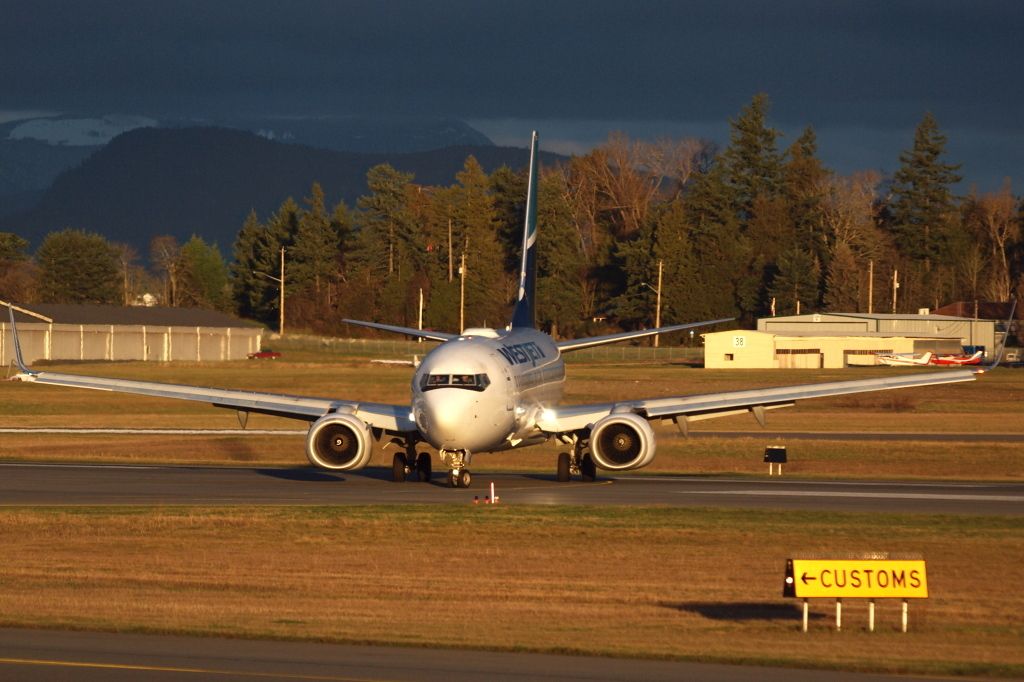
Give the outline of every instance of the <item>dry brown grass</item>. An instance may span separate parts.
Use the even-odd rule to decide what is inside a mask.
[[[734,511],[639,509],[464,507],[348,508],[6,509],[0,512],[0,620],[4,625],[157,631],[649,656],[827,666],[868,670],[1024,675],[1024,591],[1024,534],[1017,519]],[[866,603],[848,600],[843,634],[833,632],[831,603],[814,603],[811,633],[800,634],[798,603],[780,598],[784,560],[794,553],[867,551],[920,552],[928,561],[931,599],[911,604],[911,633],[898,634],[898,603],[879,602],[877,633],[866,633]]]

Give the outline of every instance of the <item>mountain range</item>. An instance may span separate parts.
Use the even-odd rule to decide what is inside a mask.
[[[72,227],[97,232],[111,240],[132,245],[141,253],[147,253],[150,239],[157,234],[171,234],[183,241],[195,234],[219,245],[227,254],[247,214],[254,210],[263,221],[289,196],[300,202],[315,181],[321,183],[329,206],[342,199],[351,206],[366,191],[366,171],[375,165],[386,162],[399,170],[413,173],[418,184],[450,185],[470,154],[475,156],[487,173],[503,165],[518,169],[528,164],[528,149],[496,147],[483,137],[484,144],[448,146],[438,149],[404,153],[339,151],[277,141],[269,135],[216,127],[140,127],[121,134],[57,176],[31,208],[0,218],[0,230],[18,233],[37,246],[47,232]],[[544,163],[553,163],[564,157],[542,154]]]

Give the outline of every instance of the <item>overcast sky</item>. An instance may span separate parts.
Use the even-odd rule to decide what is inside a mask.
[[[949,138],[948,161],[963,163],[966,180],[991,190],[1008,174],[1024,187],[1024,1],[771,1],[693,2],[424,0],[184,2],[35,0],[5,3],[0,22],[0,119],[25,111],[116,113],[195,117],[240,114],[291,116],[401,113],[441,115],[466,119],[499,143],[525,145],[531,127],[539,127],[543,146],[556,151],[584,151],[616,128],[634,135],[703,136],[726,142],[729,121],[756,92],[767,92],[773,102],[770,123],[793,139],[806,124],[815,126],[825,163],[842,172],[865,168],[893,171],[925,111],[932,111]]]

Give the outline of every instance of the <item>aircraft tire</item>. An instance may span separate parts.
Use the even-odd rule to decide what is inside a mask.
[[[458,487],[465,488],[469,488],[472,481],[472,477],[468,469],[463,469],[459,472],[457,481]]]
[[[561,452],[558,454],[557,465],[557,480],[560,482],[569,482],[571,477],[570,466],[570,455],[566,452]]]
[[[395,453],[393,457],[392,470],[392,478],[393,482],[404,482],[406,479],[406,460],[403,454],[399,453]]]
[[[597,468],[595,461],[590,453],[586,453],[581,459],[580,465],[581,477],[584,482],[593,482],[596,480]]]
[[[416,462],[416,469],[418,480],[421,482],[428,482],[431,480],[432,472],[432,462],[429,453],[423,452],[418,455]]]

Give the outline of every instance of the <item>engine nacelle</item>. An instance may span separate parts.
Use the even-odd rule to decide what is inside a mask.
[[[312,424],[308,432],[306,442],[306,451],[309,461],[317,467],[338,471],[344,471],[360,469],[366,466],[370,459],[372,438],[368,426],[361,420],[350,414],[331,414],[320,418]]]
[[[656,448],[655,436],[649,424],[646,420],[634,413],[620,413],[607,416],[595,423],[591,431],[589,440],[591,453],[598,466],[605,470],[619,471],[639,468],[647,465],[653,460]]]

